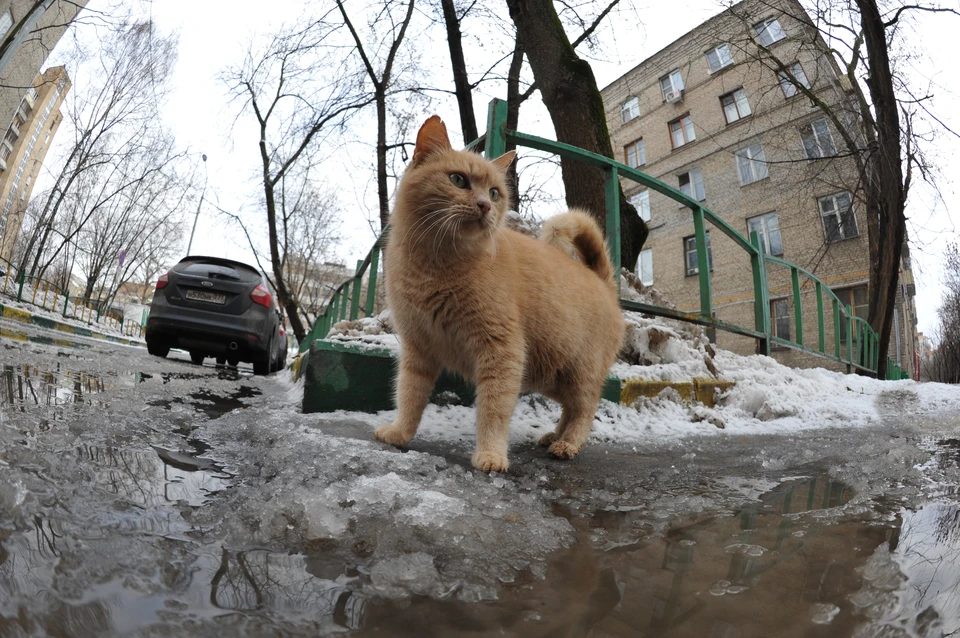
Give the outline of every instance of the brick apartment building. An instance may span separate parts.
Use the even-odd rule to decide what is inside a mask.
[[[829,106],[848,104],[850,86],[833,59],[819,54],[809,43],[817,35],[793,16],[806,16],[796,0],[744,0],[712,18],[647,59],[602,90],[614,148],[621,153],[620,160],[696,198],[744,236],[757,231],[765,251],[796,264],[815,274],[860,316],[866,318],[869,257],[866,218],[856,196],[857,172],[854,160],[842,155],[840,136],[828,120],[786,75],[757,56],[759,41],[789,68],[793,80],[804,84]],[[638,274],[684,311],[699,310],[697,256],[691,211],[664,196],[624,180],[624,191],[647,221],[651,232],[638,263]],[[714,309],[718,319],[750,328],[754,327],[754,300],[751,265],[747,253],[716,229],[709,233]],[[901,283],[889,356],[905,370],[913,374],[917,337],[910,258],[905,247],[902,259]],[[787,269],[769,265],[771,320],[775,333],[787,339],[795,333],[791,279]],[[806,285],[802,301],[805,345],[816,347],[817,323],[814,288]],[[773,355],[786,365],[835,367],[823,359],[781,347]],[[719,346],[743,354],[755,353],[755,340],[720,331],[715,335]],[[825,299],[827,352],[833,352],[834,334],[831,307]]]
[[[18,237],[28,203],[45,157],[62,120],[60,108],[71,85],[65,66],[51,68],[36,77],[33,88],[26,92],[0,142],[0,259],[12,260],[16,241]]]

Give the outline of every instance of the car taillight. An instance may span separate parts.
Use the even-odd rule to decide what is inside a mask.
[[[256,303],[261,305],[269,309],[271,305],[272,297],[270,293],[260,284],[250,293],[251,299]]]
[[[166,273],[158,278],[156,285],[156,291],[164,288],[168,285],[169,273]]]

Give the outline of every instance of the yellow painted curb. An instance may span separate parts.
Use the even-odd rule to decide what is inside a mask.
[[[3,306],[3,317],[25,323],[30,323],[32,316],[29,312],[7,306]]]
[[[667,388],[675,389],[684,402],[691,402],[695,401],[708,407],[714,407],[717,391],[723,392],[734,386],[734,382],[724,381],[708,378],[696,378],[692,381],[676,382],[645,380],[636,378],[623,380],[620,397],[620,403],[624,405],[632,405],[639,397],[654,398]]]
[[[72,334],[76,334],[74,325],[57,322],[55,326],[56,330]]]

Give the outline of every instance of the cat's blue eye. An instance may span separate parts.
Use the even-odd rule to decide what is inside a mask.
[[[491,200],[495,202],[499,200],[500,196],[500,191],[496,188],[491,188],[490,191],[490,196]]]
[[[469,184],[466,176],[461,173],[454,172],[448,175],[451,182],[458,188],[465,189],[469,187]]]

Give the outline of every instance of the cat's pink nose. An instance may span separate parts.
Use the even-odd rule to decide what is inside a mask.
[[[483,198],[479,198],[477,201],[477,206],[481,213],[481,215],[485,215],[490,212],[491,207],[491,203],[489,199]]]

